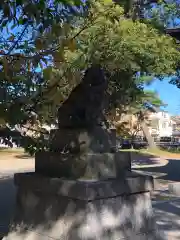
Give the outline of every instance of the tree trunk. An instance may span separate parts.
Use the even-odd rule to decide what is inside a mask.
[[[150,149],[154,149],[158,147],[156,145],[153,138],[149,132],[149,130],[144,118],[144,116],[142,112],[140,112],[139,115],[139,121],[141,125],[143,133],[144,133],[144,137],[145,136],[148,143],[148,145]]]
[[[149,148],[152,149],[157,148],[157,147],[152,136],[150,135],[148,127],[146,123],[144,122],[146,121],[141,121],[141,124],[142,130],[145,136],[148,143]]]

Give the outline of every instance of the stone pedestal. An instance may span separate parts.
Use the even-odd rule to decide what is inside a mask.
[[[131,171],[131,152],[116,152],[116,134],[114,130],[105,129],[101,126],[95,126],[92,128],[83,129],[79,128],[73,128],[55,129],[51,131],[49,145],[50,143],[50,150],[36,153],[35,158],[35,169],[36,173],[51,177],[63,177],[73,179],[101,179],[115,178],[123,175],[127,171]]]
[[[126,171],[131,171],[131,152],[102,153],[87,153],[79,155],[69,154],[64,154],[52,152],[40,152],[36,154],[35,159],[35,169],[36,173],[52,177],[59,177],[64,176],[68,178],[72,178],[74,179],[78,178],[85,179],[102,179],[113,178],[121,176],[121,178]]]
[[[79,152],[86,152],[84,151],[97,152],[99,153],[104,152],[115,152],[116,144],[116,133],[114,129],[105,129],[101,126],[96,126],[96,125],[88,128],[70,127],[55,129],[51,130],[50,135],[50,148],[53,150],[60,152],[64,150],[66,151],[67,149],[71,151],[76,153]]]
[[[57,178],[43,177],[35,173],[15,174],[15,183],[18,189],[17,194],[17,206],[16,213],[14,218],[8,236],[3,239],[6,240],[64,240],[118,240],[122,239],[126,240],[158,240],[162,239],[156,234],[153,218],[150,196],[150,192],[153,188],[153,182],[151,177],[139,175],[131,173],[124,178],[120,179],[114,179],[103,181],[75,181],[65,180]]]
[[[49,151],[37,153],[35,159],[35,173],[15,174],[15,183],[17,187],[17,209],[8,236],[4,239],[9,240],[105,240],[143,240],[158,239],[155,231],[150,196],[150,192],[153,187],[153,182],[151,177],[139,175],[134,175],[131,171],[131,159],[129,153],[120,153],[116,151],[116,136],[115,131],[110,130],[104,115],[106,91],[108,87],[108,83],[103,71],[99,65],[92,65],[85,73],[81,82],[72,92],[66,101],[62,104],[58,110],[58,129],[51,131],[49,146]]]

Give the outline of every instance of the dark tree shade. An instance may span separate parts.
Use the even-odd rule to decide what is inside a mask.
[[[179,27],[177,28],[170,28],[166,30],[166,33],[170,35],[178,40],[180,40],[180,28]]]

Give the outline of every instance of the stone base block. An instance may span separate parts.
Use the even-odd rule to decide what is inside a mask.
[[[59,153],[49,152],[38,152],[35,157],[35,169],[36,173],[37,173],[53,177],[64,177],[68,178],[73,177],[74,179],[83,178],[88,179],[86,178],[100,179],[116,177],[122,176],[125,171],[131,171],[131,152],[103,153],[90,153],[82,155],[72,155],[68,154],[67,156]]]
[[[180,196],[180,182],[177,182],[173,183],[169,183],[168,188],[169,192],[174,195],[176,196]]]
[[[3,240],[78,240],[148,240],[158,240],[162,239],[156,234],[153,218],[150,196],[150,192],[153,186],[151,177],[140,176],[131,174],[124,179],[118,180],[116,179],[104,181],[71,181],[59,179],[43,177],[32,173],[27,174],[19,174],[15,175],[15,183],[18,187],[17,200],[17,206],[16,213],[11,225],[9,233]]]
[[[79,128],[67,128],[55,129],[51,130],[50,135],[50,148],[53,150],[61,152],[64,150],[65,151],[70,150],[70,152],[90,152],[90,151],[95,153],[104,152],[114,152],[116,147],[116,132],[112,129],[104,129],[100,126],[95,126],[92,128],[87,129]]]

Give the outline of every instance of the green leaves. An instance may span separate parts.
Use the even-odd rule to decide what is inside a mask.
[[[39,38],[38,37],[35,41],[35,46],[37,50],[42,50],[44,48],[43,43],[43,41]]]
[[[28,22],[28,18],[20,17],[18,21],[19,26],[20,25],[24,25]]]
[[[55,118],[57,108],[67,97],[76,84],[80,82],[84,70],[93,63],[99,63],[104,68],[108,81],[109,107],[108,111],[118,107],[121,112],[128,108],[140,109],[145,100],[151,102],[153,97],[143,91],[143,84],[151,81],[154,77],[174,74],[180,55],[176,48],[174,41],[169,37],[159,32],[150,19],[145,23],[125,18],[124,8],[115,3],[111,0],[87,1],[75,0],[37,1],[29,0],[27,1],[17,0],[0,3],[0,7],[3,13],[2,20],[0,24],[1,32],[4,32],[7,25],[8,33],[1,37],[2,43],[0,43],[0,65],[1,69],[0,78],[0,87],[6,91],[3,103],[3,109],[7,109],[8,113],[6,118],[8,123],[14,124],[21,121],[29,108],[37,114],[40,122],[52,122]],[[29,150],[34,152],[34,144],[30,139]],[[14,108],[18,115],[16,115],[10,106],[15,106]],[[153,104],[161,104],[157,100]],[[34,142],[37,147],[39,147],[38,143]],[[58,8],[61,3],[62,8]]]
[[[43,76],[47,82],[48,79],[49,80],[50,80],[52,72],[52,67],[48,67],[44,69],[43,72]]]
[[[107,68],[116,69],[116,68],[137,71],[143,71],[153,75],[166,74],[173,74],[176,63],[180,56],[172,39],[164,35],[159,33],[156,29],[149,25],[147,25],[138,21],[134,22],[132,20],[124,19],[123,14],[123,9],[117,5],[113,4],[108,5],[101,3],[104,1],[93,3],[90,12],[92,13],[86,21],[92,22],[88,26],[77,38],[81,45],[81,49],[84,48],[83,53],[90,62],[98,62]]]

